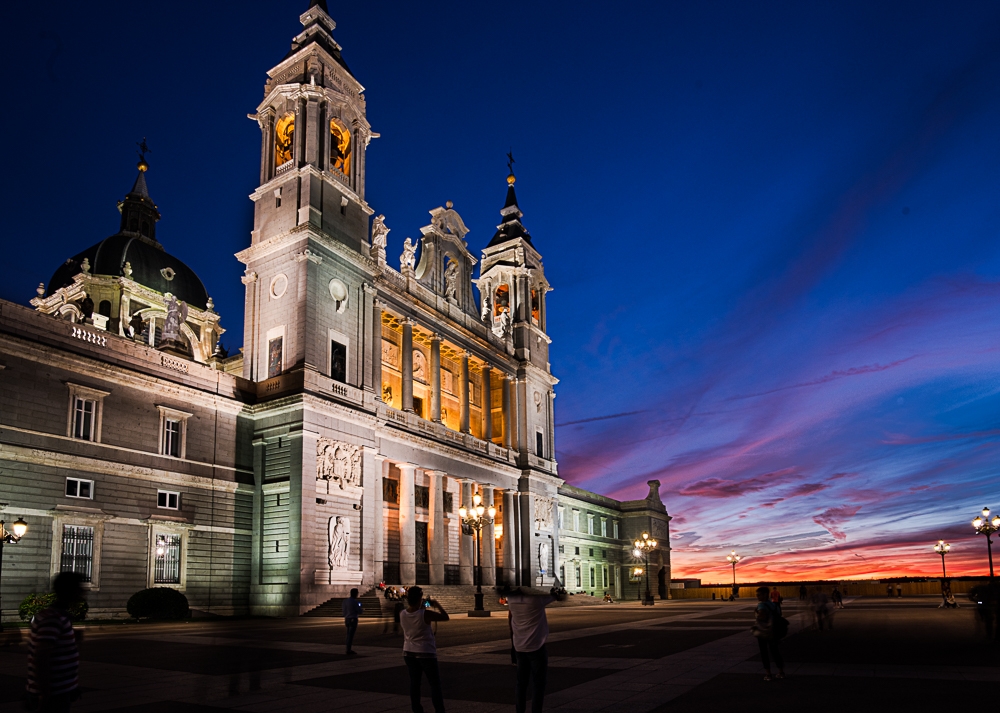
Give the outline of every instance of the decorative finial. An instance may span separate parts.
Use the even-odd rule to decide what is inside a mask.
[[[146,161],[145,154],[151,152],[146,142],[146,137],[144,137],[141,143],[137,142],[136,144],[139,148],[138,153],[140,157],[137,167],[139,171],[144,172],[148,170],[148,162]]]
[[[514,185],[516,179],[513,172],[513,165],[515,162],[511,149],[506,155],[508,160],[507,162],[509,173],[507,180],[508,185]]]
[[[448,200],[445,205],[447,209],[452,209],[454,204],[453,203],[452,201]]]
[[[36,292],[39,298],[44,297],[45,293],[45,284],[43,283],[39,283],[38,287],[36,288]]]

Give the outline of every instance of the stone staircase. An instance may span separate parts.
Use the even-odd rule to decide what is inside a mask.
[[[474,609],[476,587],[471,585],[420,585],[425,595],[437,600],[449,614],[464,614]],[[506,612],[506,606],[499,603],[499,595],[494,586],[483,586],[483,597],[484,610],[494,612]],[[555,607],[596,605],[603,603],[601,599],[584,594],[576,594],[568,597],[565,602],[555,602],[549,605]],[[391,616],[396,602],[382,599],[382,607],[387,616]],[[399,587],[400,585],[388,585]]]
[[[358,597],[364,607],[360,618],[378,618],[382,616],[382,598],[379,592],[373,588]],[[321,617],[343,617],[342,602],[347,598],[339,597],[330,599],[317,607],[307,612],[302,616]]]

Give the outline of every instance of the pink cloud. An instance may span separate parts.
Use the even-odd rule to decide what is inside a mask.
[[[836,540],[841,541],[846,540],[846,535],[840,528],[841,524],[855,515],[861,509],[861,505],[852,505],[850,506],[842,506],[828,509],[819,515],[814,517],[813,521],[820,525],[829,532]]]
[[[710,478],[696,482],[680,490],[679,494],[685,496],[697,496],[715,498],[726,498],[737,497],[753,492],[758,492],[772,486],[776,485],[795,472],[795,468],[788,468],[737,481],[726,480],[718,478]]]

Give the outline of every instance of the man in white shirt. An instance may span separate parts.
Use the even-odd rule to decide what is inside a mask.
[[[506,595],[508,606],[510,631],[517,668],[516,689],[516,713],[525,713],[528,684],[533,681],[532,713],[542,713],[547,674],[548,655],[545,646],[548,634],[548,628],[545,607],[551,602],[564,600],[567,596],[565,590],[553,587],[548,594],[532,590],[517,589]]]

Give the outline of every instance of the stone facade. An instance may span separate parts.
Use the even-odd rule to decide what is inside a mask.
[[[244,349],[232,358],[217,350],[222,323],[198,278],[154,240],[159,213],[146,188],[144,160],[136,184],[123,202],[121,233],[100,243],[122,251],[117,262],[98,246],[69,260],[32,302],[35,310],[0,302],[0,517],[27,519],[30,534],[5,550],[3,617],[62,568],[86,572],[96,614],[120,615],[129,595],[147,586],[171,586],[185,591],[193,608],[220,613],[296,615],[356,587],[365,590],[379,583],[472,584],[476,554],[473,534],[463,530],[457,512],[477,495],[498,514],[482,531],[482,583],[549,585],[562,567],[560,517],[578,508],[620,524],[616,537],[573,532],[573,548],[598,540],[609,564],[625,564],[632,529],[666,527],[669,519],[658,497],[624,504],[562,484],[554,457],[554,379],[549,366],[545,300],[549,288],[540,256],[522,223],[511,174],[497,232],[478,258],[468,250],[468,229],[450,202],[433,210],[416,243],[407,237],[398,270],[386,262],[387,222],[365,202],[365,151],[375,135],[366,118],[363,88],[345,68],[324,3],[312,2],[287,58],[269,72],[256,118],[262,133],[260,186],[252,195],[255,219],[249,247],[236,255],[245,265]],[[668,538],[661,536],[665,566],[669,572]]]

